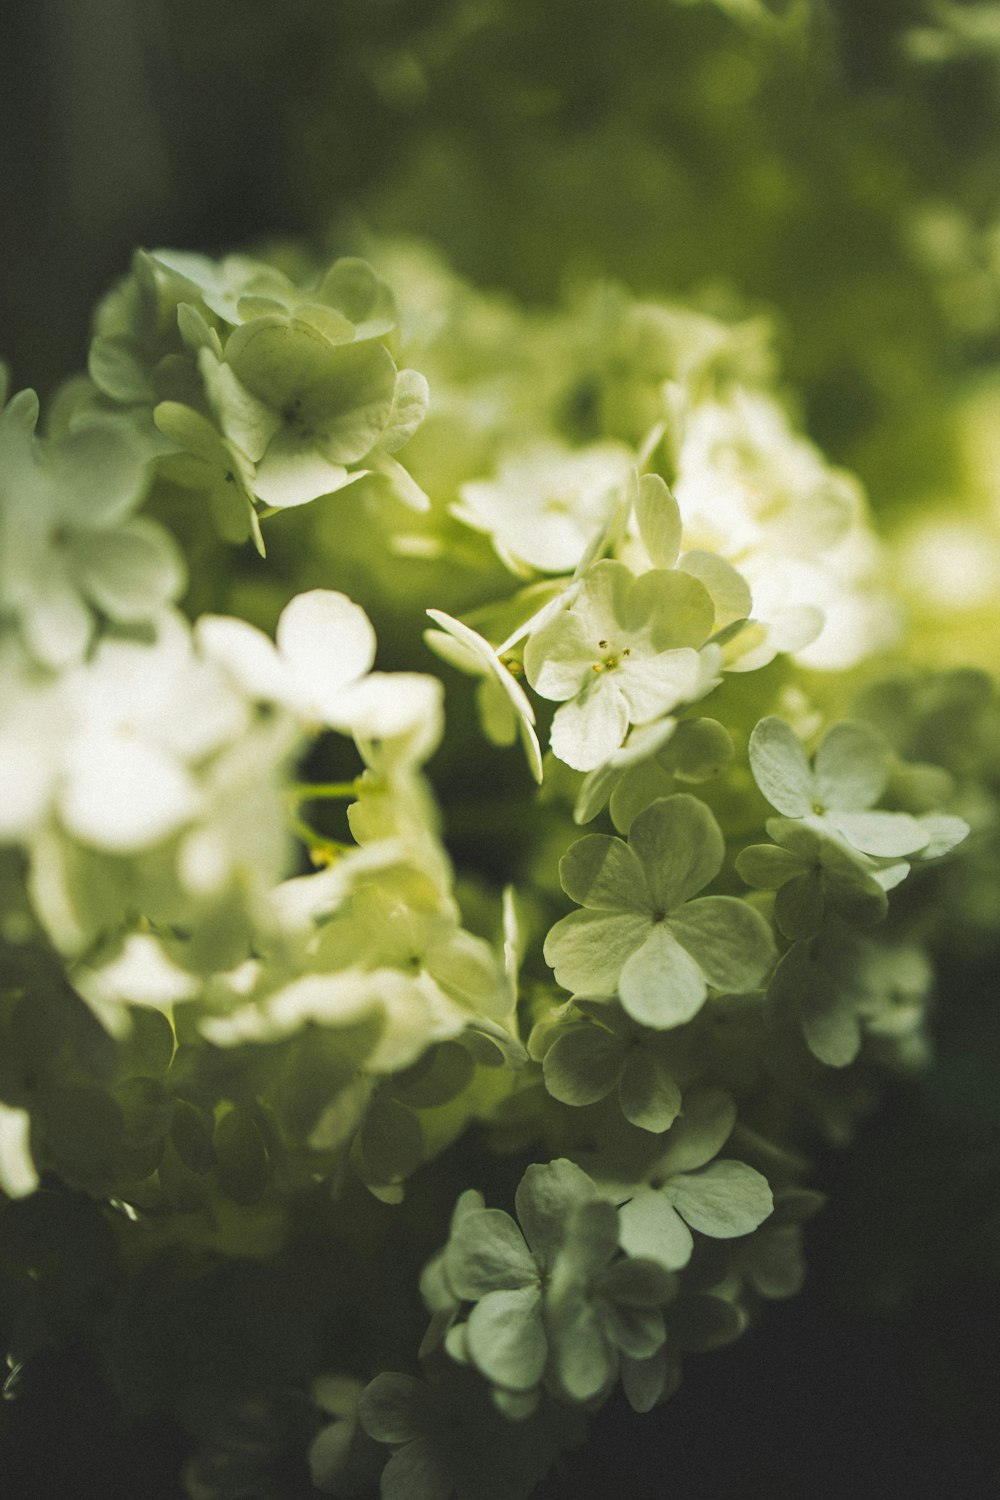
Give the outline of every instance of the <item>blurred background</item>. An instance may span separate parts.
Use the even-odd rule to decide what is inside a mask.
[[[809,432],[834,460],[858,471],[900,566],[917,661],[997,667],[1000,632],[1000,4],[909,0],[183,0],[1,0],[0,30],[0,351],[14,383],[48,393],[85,363],[91,307],[140,245],[221,251],[292,238],[333,253],[372,233],[431,238],[469,279],[545,303],[585,276],[610,275],[638,292],[763,309],[777,318],[781,356]],[[682,1393],[656,1417],[639,1423],[613,1406],[600,1415],[594,1442],[544,1489],[550,1500],[626,1491],[630,1500],[994,1495],[1000,1491],[1000,1028],[998,1020],[996,871],[981,914],[958,928],[941,961],[936,1064],[924,1079],[893,1085],[850,1150],[823,1158],[817,1175],[831,1205],[810,1229],[808,1288],[736,1347],[690,1363]],[[12,1495],[173,1495],[184,1439],[167,1421],[122,1432],[85,1359],[64,1356],[3,1426]]]

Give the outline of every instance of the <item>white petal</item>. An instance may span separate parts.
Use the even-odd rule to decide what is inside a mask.
[[[64,768],[65,779],[58,798],[63,822],[70,833],[84,842],[110,852],[124,854],[137,852],[168,838],[194,816],[199,809],[199,789],[181,762],[151,744],[121,736],[95,734],[82,739],[73,746]]]
[[[342,690],[361,679],[373,664],[376,646],[375,632],[364,610],[341,593],[318,589],[296,596],[283,610],[278,622],[276,636],[278,649],[291,671],[305,711],[324,719]]]

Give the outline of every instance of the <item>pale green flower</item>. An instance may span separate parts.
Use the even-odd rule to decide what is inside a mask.
[[[724,895],[691,899],[720,872],[725,847],[719,826],[705,805],[687,793],[657,800],[633,821],[628,841],[594,834],[577,841],[560,863],[560,877],[566,892],[584,908],[560,920],[549,933],[543,949],[559,983],[576,994],[605,995],[617,992],[626,1011],[636,1021],[660,1029],[690,1021],[706,1000],[709,988],[740,992],[752,990],[764,976],[774,959],[773,941],[764,919],[742,900]]]
[[[654,1149],[647,1135],[634,1149],[635,1161],[590,1165],[603,1194],[620,1203],[621,1245],[629,1255],[650,1259],[670,1271],[686,1266],[694,1248],[692,1229],[713,1238],[727,1239],[747,1235],[766,1219],[772,1210],[772,1194],[765,1177],[744,1162],[718,1157],[735,1124],[736,1108],[730,1096],[715,1088],[703,1088],[686,1095],[684,1112]],[[638,1180],[643,1184],[637,1191],[633,1185]]]
[[[714,608],[706,587],[687,573],[655,568],[637,578],[623,564],[605,559],[590,566],[567,604],[552,611],[528,639],[523,660],[528,681],[540,695],[563,704],[553,718],[551,745],[556,756],[577,770],[593,770],[620,748],[630,724],[646,724],[696,696],[702,681],[699,653],[714,626]]]

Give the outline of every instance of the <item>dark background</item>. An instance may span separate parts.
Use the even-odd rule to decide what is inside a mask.
[[[746,109],[702,117],[690,78],[714,47],[753,52],[715,12],[651,0],[509,3],[493,32],[456,41],[450,0],[0,0],[0,349],[18,385],[48,391],[85,361],[89,308],[139,243],[219,251],[270,236],[305,235],[329,244],[359,213],[375,226],[434,234],[466,273],[538,298],[557,291],[564,262],[614,271],[644,289],[684,292],[702,270],[734,277],[748,294],[777,307],[815,432],[838,458],[856,463],[884,511],[903,503],[936,398],[957,370],[988,368],[1000,353],[996,327],[950,328],[919,270],[902,256],[892,228],[909,193],[950,193],[973,214],[986,211],[1000,153],[995,71],[973,59],[919,84],[902,72],[896,38],[927,11],[914,0],[851,0],[832,8],[816,46],[827,61],[818,73],[786,57]],[[808,1287],[731,1349],[689,1360],[681,1393],[663,1410],[641,1421],[612,1404],[598,1419],[591,1443],[542,1489],[546,1500],[622,1495],[622,1500],[787,1500],[988,1498],[1000,1492],[1000,1083],[995,945],[972,954],[946,947],[936,1008],[938,1060],[926,1079],[893,1085],[849,1152],[819,1151],[817,1180],[831,1204],[807,1232]],[[166,1417],[125,1427],[84,1343],[36,1363],[30,1386],[0,1412],[4,1495],[174,1497],[188,1440]],[[752,153],[771,163],[772,196],[745,186]],[[310,1492],[293,1472],[287,1493]],[[625,148],[642,156],[633,175]]]

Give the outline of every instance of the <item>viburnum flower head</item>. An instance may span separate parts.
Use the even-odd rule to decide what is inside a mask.
[[[618,994],[627,1013],[641,1023],[661,1030],[687,1022],[700,1010],[711,986],[723,991],[747,992],[765,976],[775,956],[770,929],[760,914],[739,898],[720,895],[690,899],[718,874],[723,862],[724,843],[721,831],[709,809],[696,796],[678,794],[656,800],[633,821],[628,840],[593,834],[577,841],[560,862],[560,879],[567,894],[584,908],[558,921],[545,939],[544,953],[561,985],[578,994],[596,996]]]
[[[621,746],[630,724],[642,724],[658,718],[695,695],[702,681],[699,651],[713,629],[715,610],[708,591],[701,582],[685,572],[654,568],[636,578],[624,564],[605,558],[587,570],[577,591],[529,637],[523,658],[528,682],[543,697],[562,703],[552,720],[551,747],[556,756],[574,769],[588,771],[600,765]]]

